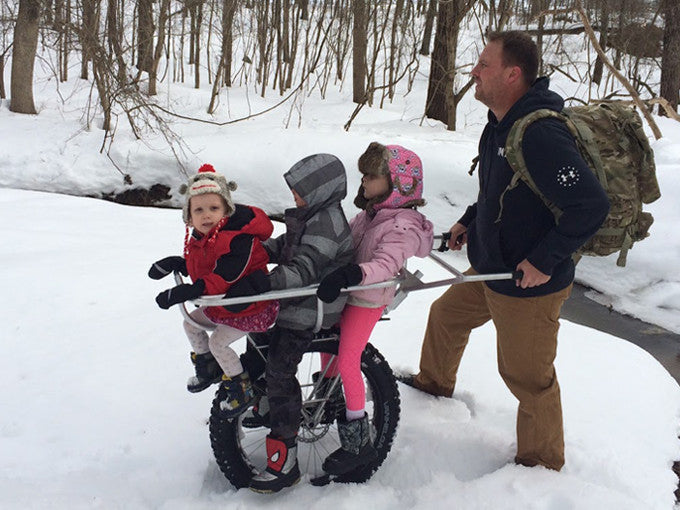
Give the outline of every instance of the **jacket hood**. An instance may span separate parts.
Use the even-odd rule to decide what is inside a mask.
[[[339,203],[346,195],[346,175],[344,166],[338,158],[330,154],[316,154],[304,158],[295,164],[284,174],[284,178],[290,189],[296,191],[307,204],[305,208],[311,214],[334,203]]]
[[[536,80],[532,86],[510,109],[499,123],[494,114],[489,110],[488,119],[491,124],[497,127],[498,131],[509,131],[512,125],[520,118],[538,109],[548,109],[561,112],[564,107],[564,101],[562,97],[549,89],[549,78],[545,77],[541,77]]]

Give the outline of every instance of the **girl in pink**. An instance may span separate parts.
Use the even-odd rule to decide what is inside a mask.
[[[385,281],[396,275],[410,256],[426,257],[429,253],[433,242],[433,224],[415,209],[423,204],[423,172],[421,160],[414,152],[397,145],[385,146],[373,141],[358,160],[358,169],[363,174],[362,183],[353,204],[363,210],[350,221],[356,263],[344,265],[323,279],[316,294],[325,302],[332,302],[337,298],[342,288]],[[368,417],[365,411],[365,389],[360,369],[360,359],[373,328],[382,315],[384,308],[394,299],[395,287],[352,292],[340,320],[340,342],[336,364],[327,370],[326,376],[334,375],[340,371],[346,402],[346,418],[338,420],[341,447],[324,460],[323,470],[332,475],[344,474],[375,459],[377,455],[370,441]],[[322,367],[328,364],[331,355],[322,355]]]

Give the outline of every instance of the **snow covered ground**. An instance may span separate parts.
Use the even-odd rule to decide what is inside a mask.
[[[567,461],[562,473],[513,465],[516,403],[496,372],[494,330],[490,325],[475,331],[462,363],[455,399],[434,399],[401,385],[402,415],[393,450],[378,473],[365,485],[335,485],[319,488],[303,483],[276,496],[258,495],[247,490],[233,491],[212,460],[206,424],[211,398],[209,391],[194,396],[185,391],[185,380],[192,370],[178,310],[160,311],[152,298],[170,282],[149,280],[145,275],[151,261],[178,250],[183,232],[178,211],[123,206],[94,199],[0,188],[1,235],[0,256],[0,335],[5,352],[0,359],[0,509],[151,509],[336,508],[413,509],[442,508],[481,509],[672,509],[677,480],[670,467],[680,454],[677,437],[680,414],[680,387],[648,353],[626,342],[563,320],[557,365],[563,396]],[[416,369],[428,305],[441,290],[415,292],[376,330],[372,341],[395,368]],[[429,280],[443,276],[441,268],[425,261],[416,262]]]
[[[121,172],[131,176],[134,187],[171,182],[173,198],[168,205],[179,205],[176,190],[186,177],[158,138],[136,141],[121,117],[110,156],[120,171],[99,150],[104,134],[95,127],[83,129],[83,107],[90,85],[75,78],[57,86],[44,69],[36,69],[36,117],[9,113],[7,101],[0,102],[0,289],[0,342],[6,349],[0,361],[0,508],[113,509],[256,508],[400,508],[672,509],[677,480],[670,467],[679,458],[680,387],[644,350],[615,338],[563,320],[557,363],[564,404],[567,462],[561,473],[512,465],[516,403],[496,373],[494,329],[489,325],[475,332],[462,363],[455,399],[432,399],[402,386],[402,417],[394,447],[383,466],[367,484],[315,488],[305,483],[272,498],[231,489],[212,461],[206,425],[211,395],[189,395],[183,387],[191,369],[178,311],[159,311],[152,298],[168,283],[146,279],[148,264],[159,257],[180,252],[184,231],[179,210],[128,207],[82,197],[126,189]],[[352,112],[351,91],[330,88],[325,102],[314,93],[257,118],[227,126],[176,121],[174,128],[188,146],[185,163],[191,171],[206,161],[239,183],[234,200],[260,206],[270,213],[280,212],[293,201],[280,175],[299,159],[314,152],[334,153],[346,164],[350,184],[345,209],[350,217],[356,212],[351,202],[360,181],[355,161],[371,140],[400,144],[415,150],[424,160],[426,206],[423,210],[441,232],[447,230],[476,195],[477,179],[466,175],[484,122],[485,110],[468,95],[460,105],[458,132],[447,132],[441,124],[421,119],[428,71],[425,61],[411,93],[380,110],[364,108],[347,133],[341,128]],[[576,279],[594,288],[593,299],[680,333],[680,236],[676,233],[680,218],[680,123],[658,119],[664,138],[653,143],[663,198],[645,208],[656,216],[650,238],[634,247],[623,270],[615,265],[615,256],[581,261]],[[441,289],[415,293],[376,330],[372,341],[394,367],[415,371],[428,307]],[[220,122],[269,107],[280,99],[273,92],[265,99],[242,89],[222,91],[223,107],[214,118],[205,115],[210,91],[174,83],[162,91],[160,101],[193,116]],[[412,264],[434,279],[441,270],[425,261]],[[568,97],[575,92],[569,82],[556,80],[553,87]],[[466,268],[465,254],[447,255],[455,267]]]

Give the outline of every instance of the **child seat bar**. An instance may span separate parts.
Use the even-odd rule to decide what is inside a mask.
[[[267,300],[280,300],[315,295],[319,284],[315,284],[309,286],[291,289],[275,290],[255,295],[227,298],[220,296],[203,296],[191,301],[198,306],[221,306],[248,303]],[[354,286],[342,289],[341,293],[347,293],[359,290],[366,290],[389,287],[397,285],[404,279],[401,273],[396,277],[382,282],[365,285]],[[200,329],[210,330],[214,328],[204,326],[198,323],[191,318],[185,304],[181,302],[180,307],[180,311],[187,322]],[[316,333],[321,329],[323,320],[323,302],[317,298],[317,314],[316,323],[313,330]],[[179,272],[174,272],[174,277],[177,285],[184,283],[182,276]]]

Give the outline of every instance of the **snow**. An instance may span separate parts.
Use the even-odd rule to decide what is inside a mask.
[[[473,509],[673,509],[677,479],[670,468],[679,455],[680,388],[658,362],[640,348],[616,338],[563,320],[556,366],[562,390],[567,463],[560,473],[514,465],[516,402],[497,375],[494,328],[489,324],[473,332],[462,363],[454,399],[433,399],[401,385],[402,415],[392,452],[374,477],[364,485],[335,485],[319,488],[303,483],[272,497],[232,489],[217,469],[210,450],[206,424],[212,395],[190,395],[184,387],[191,370],[179,312],[158,310],[152,298],[170,283],[150,281],[145,274],[152,260],[180,252],[184,231],[179,210],[124,206],[86,197],[126,189],[122,174],[130,174],[134,186],[149,186],[159,181],[172,183],[172,206],[182,203],[176,192],[186,176],[157,136],[143,142],[135,140],[121,117],[109,158],[98,151],[104,138],[95,121],[90,129],[83,127],[89,85],[75,78],[57,85],[42,68],[34,90],[39,116],[11,114],[6,100],[0,103],[0,210],[2,215],[0,255],[0,337],[6,350],[0,361],[1,412],[0,417],[0,508],[110,509],[259,508],[293,509],[317,507],[393,509],[456,508]],[[360,180],[355,161],[371,140],[401,144],[415,150],[424,161],[426,206],[423,210],[441,232],[447,230],[476,195],[477,180],[466,175],[484,122],[484,109],[468,95],[461,104],[459,131],[447,132],[440,123],[421,119],[427,71],[423,65],[412,93],[381,109],[364,107],[348,132],[341,128],[352,112],[351,91],[329,88],[325,102],[314,92],[263,116],[223,127],[178,120],[173,125],[186,144],[185,165],[190,171],[207,161],[239,183],[234,199],[276,213],[293,204],[281,175],[298,159],[314,152],[334,153],[346,164],[350,186],[344,206],[349,217],[357,211],[351,203]],[[650,238],[634,247],[623,270],[615,265],[615,257],[585,259],[578,265],[577,280],[593,288],[593,299],[680,333],[680,236],[675,232],[680,219],[678,164],[680,157],[680,123],[657,118],[665,137],[653,143],[663,198],[645,208],[656,216]],[[444,289],[415,292],[375,332],[371,340],[395,369],[416,371],[428,306]],[[161,92],[160,100],[190,115],[219,122],[270,106],[280,99],[272,91],[266,99],[242,88],[222,92],[223,107],[214,118],[205,114],[210,89],[194,90],[187,84],[172,84]],[[412,261],[430,280],[442,276],[440,268],[427,261]],[[465,254],[447,254],[449,262],[464,270]],[[567,83],[556,82],[554,89],[566,92]]]

